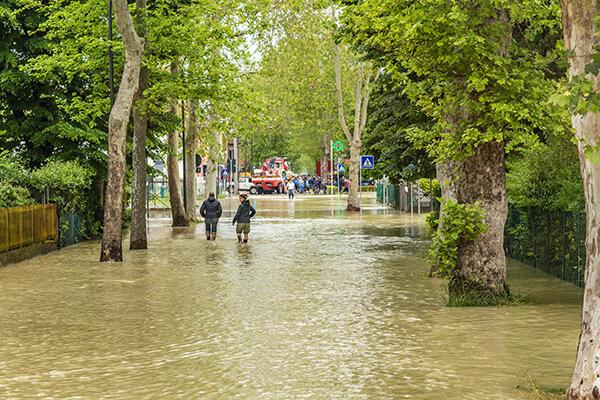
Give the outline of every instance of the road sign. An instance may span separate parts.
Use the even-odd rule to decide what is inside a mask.
[[[336,152],[342,152],[345,148],[344,144],[342,141],[338,140],[337,141],[333,143],[333,150]]]
[[[340,164],[342,163],[338,164],[337,169],[338,172],[343,172],[345,171],[345,167],[344,164]]]
[[[374,169],[375,162],[374,160],[374,156],[368,155],[363,155],[365,156],[361,156],[361,169],[366,170],[370,170]]]

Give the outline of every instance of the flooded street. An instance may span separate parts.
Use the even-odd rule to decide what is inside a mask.
[[[529,375],[541,386],[564,389],[570,381],[579,331],[581,290],[529,268],[511,264],[510,283],[513,290],[532,296],[539,304],[496,308],[445,308],[443,282],[426,278],[427,231],[423,219],[378,208],[372,195],[365,198],[366,207],[361,214],[346,216],[344,201],[335,196],[301,197],[291,203],[286,197],[256,196],[251,200],[258,211],[248,246],[238,245],[230,222],[235,202],[226,201],[217,242],[206,242],[203,223],[193,228],[170,228],[166,214],[151,220],[149,251],[125,252],[125,264],[99,264],[99,241],[80,244],[0,270],[0,398],[85,398],[296,399],[519,399],[518,387]]]

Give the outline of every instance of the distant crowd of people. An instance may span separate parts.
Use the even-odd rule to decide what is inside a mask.
[[[302,194],[306,193],[311,194],[325,194],[326,192],[327,186],[337,186],[342,193],[348,193],[350,186],[350,180],[342,176],[339,179],[339,186],[337,182],[324,181],[317,175],[313,176],[305,175],[291,178],[288,179],[287,186],[288,198],[293,199],[296,193]]]

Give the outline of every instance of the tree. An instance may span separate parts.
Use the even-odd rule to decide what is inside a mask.
[[[168,143],[167,166],[169,192],[170,206],[173,227],[184,227],[189,226],[189,223],[180,190],[179,159],[178,153],[179,149],[179,129],[175,129],[168,133]],[[173,114],[177,115],[178,109],[176,102],[173,102],[171,109]]]
[[[186,128],[186,135],[185,139],[186,143],[186,151],[184,155],[186,162],[186,168],[184,172],[186,179],[186,196],[185,201],[188,221],[194,221],[198,220],[198,214],[196,208],[196,194],[197,190],[196,183],[196,173],[195,158],[197,149],[199,132],[198,128],[197,105],[197,101],[188,101],[188,108]]]
[[[147,182],[147,155],[146,151],[148,122],[148,109],[144,97],[144,91],[147,89],[149,72],[147,66],[142,65],[140,69],[139,78],[139,86],[135,98],[135,103],[133,109],[133,145],[132,158],[133,184],[131,213],[130,250],[143,249],[147,249],[147,236],[146,232],[147,228],[146,214]],[[136,0],[136,5],[137,27],[139,35],[143,40],[147,35],[147,21],[146,0]]]
[[[144,41],[137,35],[126,0],[113,0],[117,23],[125,48],[125,64],[119,89],[109,117],[108,178],[105,206],[104,225],[100,262],[122,261],[122,223],[124,179],[126,171],[125,149],[127,129],[134,97],[138,89],[141,65],[144,49]]]
[[[372,76],[371,66],[365,63],[361,63],[359,67],[355,85],[356,85],[353,129],[351,132],[347,124],[344,106],[343,90],[341,80],[340,51],[337,44],[334,57],[336,90],[338,106],[338,113],[340,125],[350,145],[350,184],[347,208],[348,211],[360,211],[360,205],[359,192],[361,183],[359,177],[360,167],[360,158],[362,145],[361,138],[367,122],[369,97],[371,88],[370,87]]]
[[[341,132],[337,110],[337,99],[335,82],[334,45],[334,32],[324,4],[301,0],[289,1],[271,12],[277,16],[273,35],[261,49],[260,63],[249,73],[243,75],[244,89],[243,94],[235,103],[236,132],[241,133],[246,149],[245,153],[250,155],[254,164],[260,164],[268,157],[285,155],[291,163],[294,171],[299,172],[313,170],[317,160],[322,160],[329,154],[330,140],[346,140],[345,135]],[[354,55],[348,51],[347,46],[342,46],[340,53],[342,85],[346,110],[353,110],[354,77],[357,69]]]
[[[417,148],[410,140],[409,133],[414,126],[426,129],[432,122],[431,118],[426,115],[403,94],[402,87],[395,81],[389,73],[383,73],[375,84],[370,99],[369,116],[362,140],[364,151],[377,159],[374,172],[375,176],[381,178],[386,175],[392,182],[397,183],[402,179],[413,181],[419,178],[430,178],[435,177],[435,163],[422,148]]]
[[[571,384],[565,396],[569,400],[596,399],[600,397],[600,365],[597,360],[600,350],[600,321],[598,317],[600,304],[600,286],[598,282],[600,278],[600,232],[598,225],[600,206],[600,165],[597,161],[600,142],[600,114],[595,97],[599,94],[600,80],[598,73],[598,55],[597,51],[600,41],[598,34],[597,16],[600,12],[600,5],[595,0],[562,0],[563,27],[565,46],[569,51],[570,69],[568,74],[573,86],[573,92],[580,94],[583,86],[586,96],[573,96],[571,101],[572,123],[578,143],[579,156],[584,186],[584,193],[586,208],[586,252],[585,285],[580,336],[575,367]]]
[[[543,74],[548,64],[547,55],[536,46],[539,37],[557,27],[557,6],[544,6],[537,0],[523,2],[469,1],[460,3],[441,0],[420,1],[365,0],[349,7],[343,19],[345,31],[357,48],[363,50],[404,85],[404,94],[435,122],[429,129],[414,127],[410,139],[436,160],[444,197],[458,201],[455,215],[461,215],[460,208],[467,212],[480,207],[486,228],[477,236],[463,235],[457,243],[457,256],[455,265],[444,273],[449,279],[450,300],[466,296],[481,299],[483,303],[497,303],[509,295],[506,277],[506,263],[503,246],[503,229],[507,211],[505,180],[505,155],[507,151],[535,141],[538,133],[557,126],[553,107],[545,106],[555,83]],[[438,228],[438,239],[444,241],[445,222]],[[434,260],[447,256],[439,253]],[[448,217],[442,212],[441,219]]]

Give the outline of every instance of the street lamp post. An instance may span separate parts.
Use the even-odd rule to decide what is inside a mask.
[[[112,13],[113,15],[112,4],[112,0],[108,0],[108,28],[109,50],[109,81],[110,99],[111,111],[114,104],[115,97],[114,94],[114,57],[112,48],[113,32]]]
[[[183,160],[183,191],[182,189],[183,195],[183,202],[184,208],[186,212],[188,211],[187,196],[187,187],[186,164],[186,140],[185,117],[185,111],[184,107],[185,103],[182,99],[181,104],[182,128],[182,138]]]

